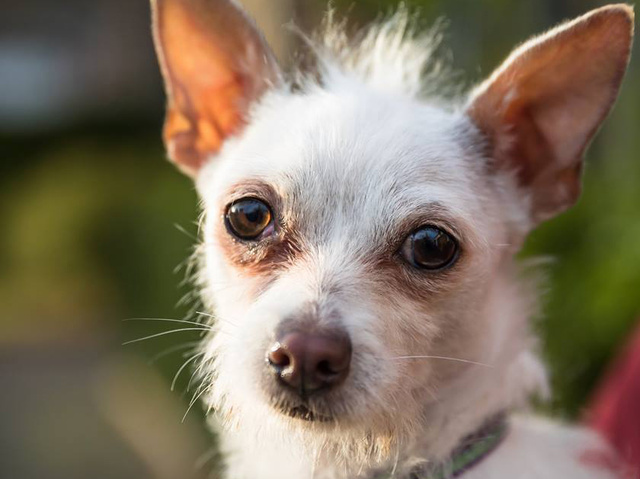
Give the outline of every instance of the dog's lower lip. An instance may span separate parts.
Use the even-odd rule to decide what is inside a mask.
[[[300,419],[304,421],[313,422],[330,422],[334,420],[329,416],[320,415],[311,410],[304,404],[300,404],[295,406],[290,406],[284,405],[280,407],[281,411],[288,416],[292,418]]]

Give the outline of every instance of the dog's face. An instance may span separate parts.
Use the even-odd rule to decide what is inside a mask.
[[[433,361],[400,359],[420,355],[461,356],[453,347],[467,349],[463,356],[473,356],[465,324],[479,322],[477,312],[486,297],[487,281],[496,270],[509,241],[500,199],[500,187],[483,172],[469,122],[463,117],[390,95],[352,88],[342,91],[313,90],[299,95],[274,94],[257,114],[263,120],[249,125],[241,141],[229,143],[216,162],[206,166],[198,181],[206,215],[203,252],[206,258],[207,294],[213,299],[223,332],[216,349],[219,375],[227,375],[232,383],[246,383],[245,397],[266,402],[284,414],[348,423],[374,419],[398,405],[408,409],[432,387]],[[288,340],[310,343],[299,348],[319,348],[318,365],[304,364],[299,372],[280,369],[271,351]],[[315,360],[301,357],[315,352],[285,351],[291,363]],[[304,375],[286,382],[278,374]],[[308,368],[321,367],[324,360],[327,371],[316,373]]]
[[[417,98],[414,77],[423,66],[412,61],[406,51],[419,48],[419,42],[358,50],[359,66],[342,70],[327,57],[320,62],[320,82],[309,81],[296,91],[290,88],[260,35],[233,2],[226,0],[155,0],[156,41],[169,94],[169,111],[164,134],[172,160],[195,178],[204,207],[202,284],[204,300],[215,309],[215,332],[206,343],[205,380],[211,382],[210,401],[232,425],[243,416],[318,435],[354,433],[394,438],[414,428],[426,404],[474,365],[445,358],[487,361],[499,343],[490,332],[496,285],[509,271],[512,256],[532,226],[570,206],[578,196],[582,153],[614,100],[629,56],[632,11],[619,6],[599,10],[521,47],[458,109],[444,109]],[[403,65],[386,64],[405,55]],[[382,28],[378,43],[390,34]]]

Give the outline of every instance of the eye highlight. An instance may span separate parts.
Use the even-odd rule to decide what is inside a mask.
[[[267,231],[273,228],[273,216],[270,207],[263,201],[253,198],[244,198],[234,202],[228,206],[225,218],[230,233],[242,240],[253,240],[257,239]]]
[[[400,251],[405,260],[414,267],[427,270],[438,270],[446,267],[452,264],[457,257],[458,249],[458,244],[448,233],[434,226],[423,226],[413,232],[407,237],[402,246]]]

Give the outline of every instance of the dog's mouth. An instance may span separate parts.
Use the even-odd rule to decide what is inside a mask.
[[[289,404],[284,404],[280,403],[275,407],[283,414],[291,418],[298,419],[308,422],[313,422],[324,423],[333,422],[334,418],[328,415],[324,415],[310,409],[308,405],[304,404],[293,405]]]

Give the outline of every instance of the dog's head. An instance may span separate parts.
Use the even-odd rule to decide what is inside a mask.
[[[232,425],[243,414],[261,418],[260,425],[275,424],[325,437],[356,431],[368,438],[392,437],[410,430],[424,412],[424,405],[475,365],[451,358],[488,362],[508,359],[499,352],[510,347],[509,332],[492,327],[512,292],[509,282],[512,257],[531,227],[573,205],[579,194],[583,152],[614,102],[629,58],[633,19],[629,6],[604,7],[522,45],[459,107],[446,108],[420,96],[420,74],[429,58],[420,40],[404,39],[388,24],[368,34],[359,45],[333,55],[319,46],[318,72],[292,87],[253,22],[230,0],[154,0],[155,38],[169,98],[164,135],[171,160],[195,179],[203,202],[203,296],[215,309],[215,333],[207,340],[205,372],[214,385],[210,400]]]

